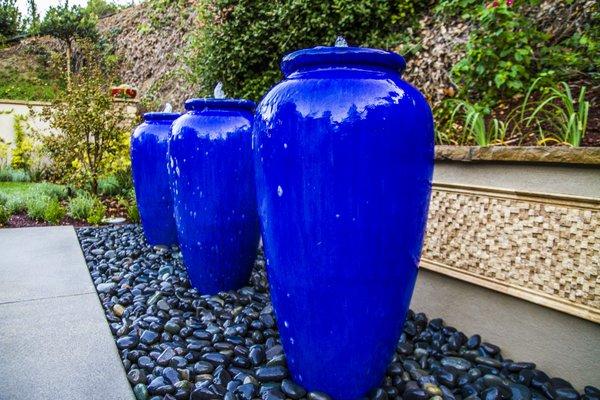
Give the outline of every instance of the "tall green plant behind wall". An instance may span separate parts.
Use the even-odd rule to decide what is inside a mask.
[[[398,44],[406,26],[413,26],[418,18],[418,14],[428,6],[428,2],[419,0],[337,0],[322,2],[307,0],[200,0],[198,4],[199,28],[193,38],[192,53],[188,63],[201,90],[200,95],[209,95],[217,81],[222,81],[227,95],[257,100],[281,78],[279,65],[282,55],[298,49],[320,45],[332,45],[338,35],[344,36],[350,45],[371,46],[382,48],[391,48]]]
[[[31,163],[32,142],[27,136],[25,129],[25,126],[28,116],[24,115],[16,114],[14,116],[14,148],[12,154],[11,164],[12,168],[16,169],[29,170]]]

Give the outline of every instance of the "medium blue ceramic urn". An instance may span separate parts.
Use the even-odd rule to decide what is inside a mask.
[[[184,104],[187,112],[173,123],[169,146],[169,172],[180,246],[191,283],[202,294],[213,294],[223,291],[237,289],[247,284],[256,255],[259,233],[251,142],[251,132],[255,103],[246,100],[220,99],[190,99]]]
[[[272,299],[289,369],[295,381],[310,390],[326,392],[337,400],[358,399],[381,383],[400,336],[417,275],[427,216],[433,168],[434,136],[432,114],[426,101],[419,91],[400,78],[406,62],[397,54],[376,49],[343,47],[317,47],[294,52],[283,59],[282,68],[285,78],[266,95],[257,107],[253,136],[258,205]]]
[[[169,245],[177,243],[177,233],[173,211],[173,204],[169,184],[167,166],[167,142],[172,122],[181,115],[177,113],[152,112],[143,114],[144,121],[135,129],[131,138],[131,166],[137,204],[145,236],[148,243],[152,245]]]

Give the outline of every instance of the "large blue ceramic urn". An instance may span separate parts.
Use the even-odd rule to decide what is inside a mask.
[[[186,100],[185,107],[187,112],[173,123],[169,145],[169,173],[174,202],[175,214],[181,250],[191,283],[203,294],[213,294],[223,291],[237,289],[247,284],[255,260],[259,237],[259,224],[257,215],[251,140],[254,103],[247,100],[203,98]]]
[[[406,62],[397,54],[376,49],[343,47],[318,47],[294,52],[283,59],[282,68],[285,78],[266,95],[257,107],[253,136],[258,205],[272,299],[289,369],[295,381],[310,390],[326,392],[336,400],[358,399],[381,383],[400,336],[416,279],[426,223],[433,168],[434,134],[431,110],[421,93],[400,78]]]
[[[177,233],[173,211],[173,204],[169,184],[167,166],[167,142],[172,122],[181,115],[177,113],[152,112],[144,114],[144,121],[135,129],[131,138],[131,166],[137,204],[145,236],[148,243],[152,245],[169,245],[177,243]]]

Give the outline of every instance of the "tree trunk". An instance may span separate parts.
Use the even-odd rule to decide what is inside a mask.
[[[97,176],[93,175],[91,179],[92,193],[95,195],[99,194],[98,193],[98,181]]]
[[[71,42],[67,40],[67,48],[66,52],[67,64],[66,73],[67,83],[67,87],[70,88],[71,84],[71,59],[72,55]]]

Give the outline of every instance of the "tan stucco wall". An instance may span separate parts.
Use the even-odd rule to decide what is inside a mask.
[[[9,143],[14,144],[14,117],[16,114],[21,115],[30,115],[26,123],[29,127],[27,130],[42,134],[49,134],[53,132],[49,125],[46,121],[42,120],[39,114],[42,110],[44,106],[48,106],[50,103],[3,100],[0,99],[0,138]],[[132,116],[136,115],[138,111],[138,107],[137,102],[117,99],[114,103],[118,106],[125,106],[128,114]]]
[[[38,116],[35,115],[42,111],[44,104],[40,103],[14,102],[0,101],[0,138],[11,144],[11,149],[14,142],[14,115],[30,115],[26,122],[32,129],[38,132],[51,132],[49,125]]]
[[[456,184],[481,186],[532,192],[592,197],[596,198],[600,197],[600,166],[590,166],[590,167],[575,165],[545,164],[541,165],[527,163],[487,162],[472,162],[439,161],[435,162],[434,182]]]
[[[424,312],[431,318],[442,317],[446,323],[462,331],[468,336],[477,333],[481,335],[483,340],[500,346],[505,358],[511,358],[517,361],[532,361],[550,375],[566,379],[582,390],[585,385],[600,385],[600,325],[595,323],[506,295],[426,270],[421,267],[410,308],[417,312]]]

